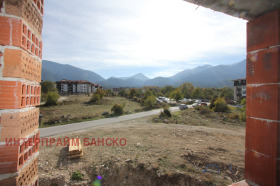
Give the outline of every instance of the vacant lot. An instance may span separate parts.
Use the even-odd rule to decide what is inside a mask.
[[[78,137],[82,140],[86,138],[125,138],[128,143],[124,146],[83,146],[84,150],[84,156],[79,159],[68,160],[68,148],[59,146],[41,146],[39,163],[40,185],[65,185],[89,185],[96,179],[97,175],[103,176],[102,185],[227,185],[240,180],[244,179],[244,156],[245,130],[244,123],[238,123],[228,120],[223,120],[223,116],[209,118],[192,109],[183,112],[182,116],[189,122],[180,123],[176,124],[172,123],[154,123],[154,117],[145,118],[109,125],[97,127],[90,130],[82,131],[64,135],[57,136],[54,138],[63,138],[66,136],[75,138]],[[84,181],[71,181],[70,176],[76,171],[84,174]]]
[[[40,111],[43,116],[42,121],[44,127],[62,124],[97,119],[104,117],[102,113],[106,111],[110,113],[112,106],[116,103],[125,103],[124,111],[127,113],[131,113],[138,109],[143,109],[139,103],[127,100],[126,98],[118,97],[104,97],[102,101],[98,104],[87,104],[91,97],[83,95],[72,95],[60,100],[62,100],[58,106],[53,106],[49,107],[41,106]]]

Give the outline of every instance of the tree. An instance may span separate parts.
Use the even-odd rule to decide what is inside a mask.
[[[50,81],[45,81],[41,83],[41,89],[42,93],[48,94],[47,93],[49,92],[58,90],[56,88],[56,84],[54,82]]]
[[[137,93],[136,89],[134,88],[132,88],[129,93],[129,98],[133,98]]]
[[[144,99],[145,101],[148,97],[153,95],[152,91],[151,91],[148,89],[147,89],[144,94]]]
[[[151,109],[155,107],[156,103],[156,97],[152,95],[149,96],[145,98],[147,99],[144,99],[144,105],[147,109]]]
[[[193,92],[192,94],[192,98],[197,99],[201,99],[202,97],[202,93],[200,88],[196,87]]]
[[[170,97],[171,92],[172,92],[176,89],[174,87],[170,86],[166,86],[162,88],[160,92],[165,96],[168,97]]]
[[[179,88],[180,88],[182,93],[185,98],[191,98],[192,94],[194,90],[194,85],[191,83],[186,83],[182,84]]]
[[[52,92],[48,92],[47,95],[46,101],[45,105],[48,106],[50,106],[57,105],[59,97],[60,97],[57,91],[50,91]]]
[[[107,89],[107,96],[113,96],[114,95],[114,91],[113,93],[112,89]]]
[[[120,90],[119,94],[118,92],[119,96],[124,97],[128,94],[127,93],[125,89],[121,89],[123,90]]]
[[[234,93],[233,89],[228,87],[225,87],[221,89],[220,96],[218,97],[224,97],[227,102],[231,100],[233,100],[234,94]]]
[[[181,100],[183,97],[183,95],[180,89],[178,88],[176,89],[170,94],[170,98],[175,99],[177,101]]]

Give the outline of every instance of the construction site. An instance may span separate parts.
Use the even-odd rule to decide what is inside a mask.
[[[273,186],[280,185],[280,130],[279,121],[280,89],[279,85],[280,77],[280,0],[185,0],[185,1],[236,17],[247,20],[247,68],[246,79],[247,99],[246,124],[201,116],[193,109],[188,110],[186,116],[190,124],[171,123],[165,122],[154,123],[150,116],[112,124],[98,126],[78,131],[67,132],[49,136],[45,134],[40,136],[39,122],[41,87],[41,74],[43,45],[42,36],[44,9],[44,0],[0,0],[0,186],[26,185],[30,186],[45,185],[188,185],[266,185]],[[199,119],[199,125],[191,125],[195,119]],[[71,139],[64,142],[64,138]]]

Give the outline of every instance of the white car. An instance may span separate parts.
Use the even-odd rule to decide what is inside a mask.
[[[198,103],[193,103],[192,106],[194,107],[198,106]]]
[[[184,104],[180,104],[179,107],[180,110],[184,110],[188,109],[188,106]]]

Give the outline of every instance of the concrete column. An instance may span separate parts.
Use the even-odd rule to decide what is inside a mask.
[[[245,176],[247,183],[254,183],[258,185],[280,185],[280,101],[280,10],[276,10],[253,20],[247,23],[247,107],[246,133],[245,172]]]
[[[44,0],[0,0],[0,185],[10,186],[11,185],[38,185],[38,169],[37,164],[39,152],[39,144],[37,139],[39,138],[39,109],[35,107],[40,105],[40,95],[41,89],[40,85],[41,79],[42,55],[42,36],[41,36],[43,20],[42,20],[44,9]]]

